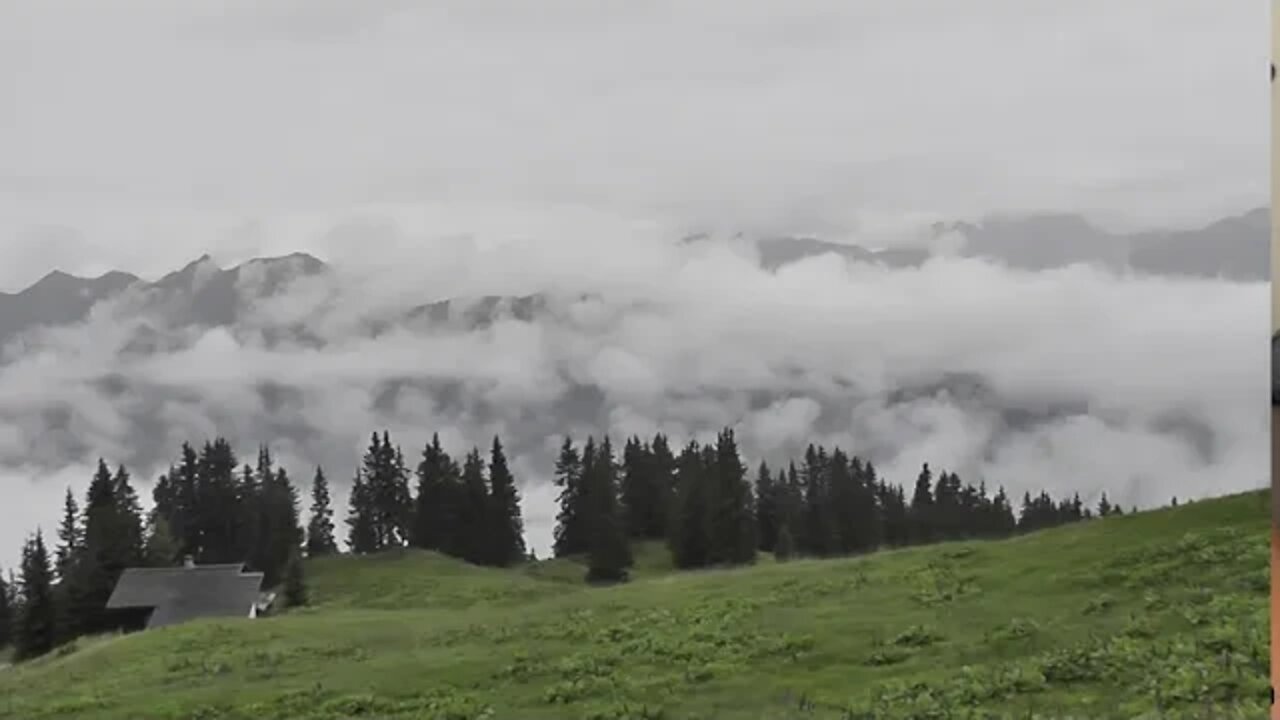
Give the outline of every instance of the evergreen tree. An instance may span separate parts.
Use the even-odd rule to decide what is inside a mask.
[[[338,551],[334,535],[333,512],[331,506],[328,484],[322,468],[317,466],[312,485],[310,514],[306,535],[306,553],[308,557],[317,557],[334,554]]]
[[[489,471],[490,492],[487,505],[491,516],[489,542],[491,549],[490,561],[495,565],[505,567],[520,562],[526,555],[519,493],[509,467],[499,438],[495,436],[492,444]]]
[[[0,650],[10,646],[13,641],[14,618],[13,605],[11,598],[13,590],[0,575]]]
[[[368,487],[361,472],[357,471],[353,483],[349,501],[349,513],[346,522],[348,529],[347,545],[353,554],[367,554],[376,552],[380,549],[374,523],[374,513]]]
[[[58,530],[59,543],[56,550],[55,572],[59,582],[66,582],[70,578],[72,565],[82,546],[82,528],[79,508],[69,486],[65,492],[63,517]]]
[[[236,536],[237,560],[254,566],[261,556],[260,539],[263,529],[263,516],[262,495],[255,469],[246,462],[241,467],[236,488]],[[175,537],[179,537],[175,531]]]
[[[632,437],[626,441],[623,452],[620,494],[624,526],[629,537],[638,538],[644,537],[650,524],[650,516],[653,511],[653,484],[649,473],[647,453],[638,438]]]
[[[459,516],[459,524],[463,534],[462,559],[474,564],[484,564],[490,555],[488,541],[489,520],[492,516],[488,503],[488,491],[485,473],[485,464],[478,448],[473,448],[465,458],[462,471],[463,495]]]
[[[719,435],[714,451],[713,466],[708,473],[715,483],[711,491],[715,509],[711,517],[712,547],[712,563],[717,564],[741,564],[753,562],[755,558],[757,539],[754,518],[755,507],[750,485],[746,477],[746,469],[741,460],[733,430],[725,428]]]
[[[21,588],[22,592],[21,613],[14,634],[14,652],[16,660],[23,660],[39,656],[51,650],[56,642],[58,614],[53,591],[53,571],[42,534],[38,531],[24,546],[21,561]]]
[[[1106,492],[1103,492],[1099,501],[1097,508],[1097,514],[1101,517],[1105,517],[1112,514],[1113,508],[1107,496]]]
[[[600,444],[598,452],[594,452],[593,441],[589,437],[584,455],[590,462],[584,462],[584,474],[588,488],[587,495],[589,502],[588,526],[590,542],[586,580],[591,583],[608,583],[625,582],[628,578],[628,570],[633,561],[618,506],[616,477],[617,471],[610,441],[607,437]]]
[[[147,566],[154,567],[169,567],[174,565],[179,557],[179,547],[169,528],[168,522],[160,513],[153,511],[149,517],[144,554],[144,561]]]
[[[171,531],[179,543],[183,555],[190,555],[197,558],[203,556],[201,530],[198,520],[200,516],[200,469],[199,456],[189,443],[183,443],[181,450],[181,458],[175,474],[171,472],[168,477],[172,484],[173,514],[169,519]]]
[[[558,498],[559,508],[554,536],[554,556],[561,557],[585,553],[589,545],[585,524],[587,514],[585,504],[586,495],[583,480],[583,462],[570,437],[566,436],[563,441],[555,468],[555,485],[561,489]]]
[[[265,547],[265,565],[260,568],[264,574],[264,585],[272,586],[281,580],[290,556],[300,550],[304,540],[298,505],[298,495],[284,468],[279,466],[272,478],[262,488],[265,523],[266,529],[263,535],[263,543]]]
[[[406,544],[413,505],[408,483],[409,473],[400,450],[392,445],[389,433],[384,431],[381,437],[374,433],[362,462],[362,467],[373,515],[373,524],[379,550],[394,547],[400,547]]]
[[[651,511],[644,536],[650,539],[665,539],[668,535],[671,509],[675,492],[676,480],[676,460],[670,448],[667,436],[658,432],[651,441],[645,459],[648,465],[648,472],[652,488],[651,503]]]
[[[206,563],[243,562],[246,558],[240,546],[240,495],[236,473],[238,461],[228,440],[219,437],[203,446],[197,461],[196,495],[199,500],[198,510],[189,518],[199,532],[199,550],[196,560]]]
[[[801,477],[803,488],[803,534],[799,536],[799,548],[806,554],[822,557],[838,551],[838,533],[831,501],[830,480],[831,463],[825,449],[810,445],[806,452]]]
[[[705,474],[702,448],[695,442],[691,442],[682,451],[677,461],[677,486],[670,526],[671,534],[669,541],[673,562],[677,568],[685,569],[703,567],[711,563],[713,539],[710,524],[711,506]]]
[[[410,538],[410,544],[423,549],[445,551],[453,550],[451,541],[457,537],[459,531],[456,522],[459,482],[453,461],[441,446],[437,432],[423,451],[417,470],[417,487]]]
[[[781,528],[780,524],[779,489],[766,462],[762,461],[758,466],[756,480],[758,545],[760,550],[766,552],[774,552]]]
[[[304,564],[298,549],[294,547],[285,565],[284,574],[284,586],[283,591],[286,608],[304,607],[308,604],[308,591],[306,586]]]
[[[911,530],[910,541],[917,544],[931,542],[936,538],[934,504],[932,489],[932,474],[926,462],[917,478],[909,510],[909,514]]]

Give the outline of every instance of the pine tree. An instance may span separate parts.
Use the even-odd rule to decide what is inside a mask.
[[[15,660],[23,660],[39,656],[51,650],[56,642],[58,614],[53,591],[53,571],[42,534],[38,531],[24,546],[21,563],[22,610],[14,635]]]
[[[298,506],[298,495],[284,467],[278,467],[274,476],[262,489],[268,529],[264,534],[266,550],[266,563],[261,569],[264,574],[264,585],[271,586],[280,581],[291,554],[298,552],[304,541]]]
[[[695,442],[691,442],[682,451],[677,461],[677,487],[670,524],[671,533],[669,541],[673,562],[677,568],[685,569],[703,567],[711,563],[713,541],[710,524],[711,506],[705,474],[702,448]]]
[[[554,536],[554,556],[559,557],[579,554],[586,551],[589,545],[585,524],[586,515],[582,457],[574,446],[571,438],[566,436],[563,441],[555,468],[555,485],[561,489],[558,498],[559,508]]]
[[[198,474],[195,492],[199,499],[199,509],[191,519],[198,529],[200,540],[199,561],[209,563],[226,563],[246,560],[240,546],[240,490],[236,476],[238,461],[228,440],[219,437],[203,446],[197,462]]]
[[[463,495],[459,516],[459,525],[463,532],[464,542],[461,558],[473,564],[484,564],[490,554],[488,550],[488,522],[492,515],[488,505],[488,489],[485,474],[485,464],[478,448],[473,448],[465,458],[462,471]]]
[[[154,511],[149,516],[147,536],[145,544],[144,561],[147,566],[154,567],[169,567],[174,565],[179,557],[179,547],[170,530],[168,522],[162,515]]]
[[[361,472],[357,471],[353,483],[349,501],[349,513],[346,522],[348,529],[347,545],[353,554],[367,554],[376,552],[380,549],[374,523],[374,513],[368,487]]]
[[[255,566],[261,552],[259,539],[263,529],[263,517],[262,497],[255,469],[246,462],[241,467],[236,488],[236,536],[237,560]],[[178,532],[174,531],[175,538],[179,538]]]
[[[670,448],[667,437],[661,433],[656,433],[650,445],[647,459],[652,491],[652,511],[649,524],[644,535],[650,539],[664,539],[668,536],[670,519],[670,513],[676,486],[676,460]]]
[[[917,478],[909,510],[911,529],[910,541],[917,544],[932,542],[936,535],[934,505],[932,490],[932,474],[926,462]]]
[[[825,449],[810,445],[806,452],[801,478],[804,504],[803,525],[804,532],[799,537],[799,547],[805,554],[823,557],[837,551],[838,537],[831,501],[830,480],[831,463]]]
[[[759,550],[766,552],[773,552],[781,529],[779,513],[779,489],[767,464],[763,460],[758,467],[756,480],[758,543]]]
[[[400,450],[393,446],[388,432],[384,431],[380,438],[377,433],[372,434],[371,443],[362,461],[362,468],[369,495],[374,530],[379,550],[404,546],[409,541],[408,532],[413,506],[408,483],[409,473]]]
[[[715,509],[711,517],[713,541],[712,548],[712,562],[716,564],[740,564],[754,562],[757,540],[754,519],[754,499],[746,475],[746,469],[741,460],[733,430],[726,428],[719,434],[714,451],[713,465],[708,475],[715,480],[711,492]]]
[[[598,452],[594,452],[593,441],[589,437],[587,445],[593,452],[584,451],[584,456],[590,456],[590,463],[584,463],[584,475],[588,488],[587,495],[590,505],[588,524],[590,542],[586,580],[590,583],[610,583],[625,582],[628,578],[628,570],[633,561],[618,507],[616,475],[617,471],[610,441],[607,437],[600,444]]]
[[[0,650],[10,646],[13,641],[14,618],[13,605],[11,599],[12,589],[0,575]]]
[[[1112,514],[1113,508],[1107,496],[1106,492],[1103,492],[1097,507],[1097,514],[1101,517],[1105,517]]]
[[[59,543],[56,549],[55,574],[59,582],[66,582],[71,574],[71,566],[80,551],[83,542],[80,512],[72,491],[68,486],[65,493],[63,518],[58,530]]]
[[[331,506],[328,484],[322,468],[318,466],[313,479],[311,494],[312,501],[306,535],[306,553],[308,557],[317,557],[334,554],[338,551],[334,535],[333,512]]]
[[[191,555],[197,559],[203,556],[200,520],[200,466],[198,453],[187,443],[183,443],[181,450],[181,459],[175,474],[171,472],[168,477],[173,486],[172,490],[174,509],[174,513],[169,519],[172,532],[179,543],[183,555]]]
[[[308,604],[308,591],[306,586],[304,564],[301,556],[295,546],[289,557],[284,570],[284,586],[283,591],[286,608],[304,607]]]
[[[456,522],[459,483],[452,460],[441,446],[439,435],[434,433],[430,442],[424,449],[416,472],[417,486],[410,538],[410,545],[423,549],[445,551],[451,550],[458,533]]]
[[[643,537],[650,522],[649,517],[652,511],[651,486],[645,454],[638,438],[632,437],[626,441],[623,451],[620,496],[624,526],[629,537],[638,538]]]
[[[490,560],[494,565],[505,567],[520,562],[526,555],[519,493],[509,467],[499,438],[495,436],[492,444],[489,471],[489,486],[488,510],[491,516],[489,542],[492,548]]]

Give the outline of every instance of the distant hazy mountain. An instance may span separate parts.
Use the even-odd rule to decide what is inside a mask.
[[[1270,210],[1258,209],[1240,216],[1223,219],[1199,229],[1131,234],[1110,234],[1076,215],[1042,215],[1013,219],[991,219],[978,224],[958,223],[935,225],[934,234],[958,233],[965,239],[960,256],[991,259],[1020,269],[1041,270],[1081,263],[1156,275],[1212,277],[1246,281],[1269,280]],[[148,310],[161,313],[168,325],[220,326],[234,324],[246,305],[273,294],[290,279],[327,272],[323,262],[309,255],[298,253],[284,257],[256,260],[226,270],[215,266],[207,255],[151,283],[125,272],[111,272],[96,278],[80,278],[56,270],[19,293],[0,293],[0,348],[25,330],[39,326],[61,326],[83,321],[97,302],[119,296],[128,288]],[[832,253],[853,261],[904,267],[919,265],[930,256],[926,249],[873,249],[810,238],[769,238],[756,241],[763,267],[773,270],[809,257]],[[504,300],[496,297],[465,305],[466,321],[481,324],[504,312],[529,320],[541,306],[537,297]],[[416,307],[407,318],[386,318],[386,323],[450,318],[450,302],[442,301]]]
[[[991,259],[1016,268],[1032,270],[1051,269],[1079,263],[1154,275],[1213,277],[1245,281],[1269,281],[1270,233],[1270,211],[1263,207],[1235,217],[1226,218],[1199,229],[1116,234],[1100,229],[1078,215],[1049,214],[1018,218],[994,218],[978,223],[938,224],[932,229],[935,237],[954,232],[964,238],[959,256]],[[759,242],[763,264],[772,269],[811,256],[831,252],[855,261],[876,262],[893,267],[913,266],[923,262],[930,254],[922,249],[873,250],[806,238],[779,238]]]
[[[531,333],[549,336],[570,323],[575,300],[542,296],[472,298],[424,302],[372,318],[357,318],[353,327],[317,326],[310,319],[329,322],[325,277],[331,270],[319,259],[300,253],[222,268],[205,256],[152,282],[119,271],[88,279],[55,271],[20,293],[0,294],[0,370],[41,347],[35,328],[71,327],[98,312],[111,312],[111,354],[120,364],[186,348],[206,337],[208,328],[225,327],[234,338],[268,348],[286,343],[299,348],[318,348],[359,336],[373,338],[389,332],[430,333],[445,325],[457,332],[481,331],[503,317],[529,324]],[[1061,215],[938,226],[935,233],[960,232],[966,240],[961,255],[989,258],[1018,268],[1045,269],[1083,262],[1144,273],[1265,281],[1269,264],[1269,212],[1259,210],[1196,230],[1128,235],[1109,234],[1074,216]],[[513,419],[506,408],[478,399],[467,388],[466,374],[391,372],[364,402],[375,412],[431,397],[430,404],[445,414],[463,406],[477,424],[496,417],[520,424],[521,436],[509,438],[513,451],[538,452],[543,440],[570,427],[599,427],[609,421],[608,399],[600,388],[563,377],[567,389],[541,411]],[[164,414],[184,405],[182,389],[106,369],[91,384],[97,395],[130,419],[121,444],[131,456],[118,459],[145,467],[173,454],[172,439],[165,436]],[[945,374],[921,379],[919,387],[902,387],[883,399],[888,407],[941,393],[975,412],[994,413],[1009,431],[1088,411],[1069,398],[1030,408],[1025,400],[1002,397],[981,378]],[[208,420],[243,429],[246,436],[287,438],[320,454],[333,451],[299,391],[288,383],[263,383],[246,389],[259,398],[255,418],[221,417]],[[33,444],[23,448],[23,460],[48,465],[87,458],[93,452],[76,430],[73,403],[12,416]],[[929,258],[926,250],[876,250],[803,238],[774,238],[757,241],[762,267],[772,270],[811,256],[833,253],[853,261],[908,268]],[[812,398],[820,407],[815,427],[835,431],[847,425],[851,388],[842,401]],[[318,279],[315,298],[283,298],[295,309],[278,317],[264,310],[292,281]],[[1192,418],[1173,419],[1167,431],[1188,437],[1207,455],[1213,454],[1212,432]],[[757,409],[788,400],[788,390],[753,394],[743,409]]]

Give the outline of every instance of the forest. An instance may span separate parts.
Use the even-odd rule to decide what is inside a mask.
[[[128,469],[101,460],[81,503],[68,488],[53,548],[39,528],[24,541],[19,568],[0,578],[0,648],[11,645],[15,661],[37,657],[79,637],[119,630],[119,621],[104,606],[125,567],[169,567],[189,556],[198,563],[240,562],[264,575],[264,588],[281,588],[285,607],[307,603],[303,560],[344,552],[361,555],[408,547],[434,551],[477,565],[504,567],[537,560],[525,543],[519,487],[498,436],[486,454],[474,446],[458,459],[445,450],[435,433],[412,469],[388,432],[374,433],[354,475],[341,546],[327,476],[318,466],[311,479],[306,523],[297,484],[263,444],[254,464],[242,463],[225,437],[182,447],[178,458],[153,484],[151,509],[144,512]],[[964,539],[997,538],[1123,512],[1103,494],[1096,508],[1085,507],[1078,495],[1055,500],[1046,492],[1024,494],[1016,511],[1005,491],[965,482],[956,474],[923,466],[910,489],[884,480],[871,462],[836,447],[809,446],[802,457],[776,469],[763,462],[750,472],[731,429],[723,429],[712,444],[690,441],[675,451],[666,435],[628,438],[619,453],[609,438],[563,439],[554,468],[559,507],[552,549],[556,557],[584,557],[588,584],[626,582],[635,541],[665,541],[675,567],[684,570],[751,564],[764,552],[780,560],[848,556],[888,548]]]

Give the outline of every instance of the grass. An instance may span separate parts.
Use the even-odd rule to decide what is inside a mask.
[[[405,552],[374,558],[332,558],[308,566],[315,607],[256,621],[204,622],[124,637],[90,639],[41,660],[0,671],[0,719],[225,720],[386,718],[394,720],[796,718],[867,719],[1018,718],[1264,718],[1268,687],[1268,494],[1256,492],[1051,530],[1005,541],[956,543],[880,553],[857,559],[760,564],[744,569],[673,573],[660,546],[638,547],[636,581],[615,588],[586,588],[577,562],[556,559],[508,571],[474,568],[429,553]]]

